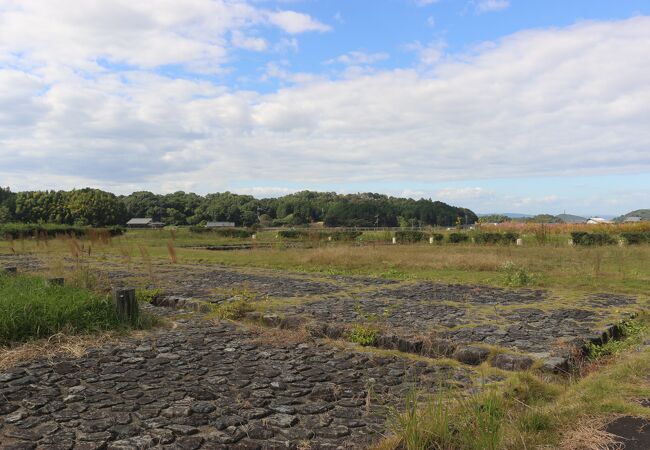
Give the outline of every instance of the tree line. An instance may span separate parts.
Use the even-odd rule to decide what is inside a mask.
[[[429,199],[414,200],[371,193],[348,194],[344,195],[331,192],[304,191],[277,198],[257,199],[249,195],[241,195],[228,192],[208,194],[204,196],[180,191],[164,195],[141,191],[124,196],[92,188],[77,189],[69,191],[35,191],[13,192],[8,188],[0,188],[0,222],[39,223],[49,223],[98,226],[123,225],[132,217],[146,217],[172,225],[198,225],[212,220],[234,222],[238,226],[298,226],[314,222],[324,222],[326,226],[397,227],[449,226],[474,223],[479,219],[472,211]]]

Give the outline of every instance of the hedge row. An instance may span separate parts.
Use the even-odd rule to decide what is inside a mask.
[[[333,232],[320,232],[318,235],[319,239],[323,240],[331,238],[331,240],[336,241],[351,241],[363,235],[363,231],[335,231]]]
[[[479,232],[474,235],[475,243],[480,244],[515,244],[518,238],[519,238],[519,234],[514,232],[497,233],[483,232]]]
[[[121,226],[114,226],[103,228],[94,228],[77,226],[54,224],[18,224],[8,223],[6,224],[0,224],[0,237],[16,239],[30,237],[54,237],[58,235],[73,235],[77,237],[85,236],[90,232],[97,232],[106,231],[112,236],[117,236],[121,235],[125,232],[125,228]]]
[[[255,233],[253,230],[236,228],[208,228],[200,226],[192,226],[189,228],[191,233],[209,233],[224,237],[241,238],[249,238]]]
[[[603,245],[609,245],[617,243],[617,240],[611,235],[607,233],[590,233],[581,231],[571,232],[571,238],[574,245],[590,246]]]
[[[625,232],[621,233],[621,237],[630,245],[637,245],[646,243],[650,243],[650,232]]]

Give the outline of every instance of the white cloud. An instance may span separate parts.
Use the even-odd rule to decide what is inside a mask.
[[[345,54],[339,56],[333,59],[326,61],[326,64],[330,64],[337,63],[348,65],[370,65],[380,61],[385,60],[389,58],[388,54],[383,52],[371,53],[367,53],[359,51],[352,51]]]
[[[413,0],[416,5],[422,7],[431,5],[439,2],[441,0]]]
[[[506,9],[510,6],[509,0],[481,0],[476,3],[475,8],[476,13],[480,14],[485,12],[489,12],[498,11]]]
[[[406,50],[415,52],[417,55],[420,63],[426,65],[436,65],[444,56],[444,51],[447,44],[443,41],[436,41],[424,44],[418,41],[405,45]]]
[[[155,190],[189,185],[202,192],[238,185],[290,181],[295,184],[313,185],[372,182],[408,184],[467,179],[650,172],[650,135],[646,129],[650,110],[650,53],[650,17],[639,17],[617,22],[585,22],[568,28],[525,31],[479,47],[464,55],[447,55],[432,67],[374,72],[340,80],[292,72],[288,66],[269,67],[270,76],[282,77],[288,84],[276,92],[231,91],[207,81],[175,79],[155,74],[143,67],[117,73],[93,66],[94,59],[102,55],[129,61],[130,50],[121,40],[131,33],[163,35],[185,16],[189,24],[196,15],[173,8],[151,16],[135,17],[127,34],[115,30],[115,42],[107,38],[105,54],[101,45],[80,39],[89,35],[78,22],[74,27],[51,20],[50,44],[35,26],[21,32],[0,26],[0,61],[24,52],[18,65],[0,69],[0,184],[39,187],[91,184],[123,191],[137,186]],[[189,56],[172,45],[169,52],[153,50],[148,65],[173,60],[204,66],[205,47]],[[76,39],[66,37],[74,29],[81,43],[68,49],[63,45]],[[13,22],[0,12],[1,25]],[[448,191],[449,198],[465,193]],[[480,195],[470,189],[465,195]],[[238,12],[249,10],[238,4]],[[33,17],[21,24],[35,23]]]
[[[254,51],[264,51],[268,48],[268,44],[263,38],[247,36],[241,32],[236,29],[232,34],[231,40],[234,46],[236,47]]]
[[[332,29],[328,26],[312,18],[308,15],[291,11],[280,11],[282,12],[269,13],[268,18],[271,23],[281,28],[288,33],[295,34],[311,31],[327,32]]]
[[[257,198],[272,198],[279,197],[300,191],[296,189],[280,187],[253,186],[255,187],[243,188],[238,188],[232,189],[232,191],[240,194],[251,195]]]
[[[433,196],[433,198],[437,198],[442,200],[452,202],[463,201],[465,202],[470,201],[483,200],[493,197],[494,193],[481,187],[463,187],[461,188],[445,188],[437,190]]]
[[[64,0],[5,0],[0,12],[0,59],[17,54],[22,55],[18,62],[28,62],[33,65],[56,64],[87,70],[98,71],[97,61],[124,64],[139,68],[153,68],[164,65],[177,64],[185,65],[196,71],[218,71],[228,57],[227,33],[232,32],[234,46],[260,51],[266,49],[267,43],[262,39],[248,36],[247,30],[267,26],[275,26],[290,34],[312,31],[325,31],[329,28],[308,15],[288,10],[269,11],[255,7],[242,0],[190,0],[186,1],[152,0],[137,2],[125,0],[87,0],[80,2]]]

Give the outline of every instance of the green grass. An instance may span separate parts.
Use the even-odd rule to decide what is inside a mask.
[[[347,337],[349,341],[355,343],[359,344],[363,346],[372,346],[376,345],[378,336],[378,330],[372,327],[356,324],[352,328]]]
[[[139,323],[133,324],[120,321],[111,299],[107,296],[94,293],[86,289],[69,286],[49,286],[43,278],[28,276],[8,276],[0,273],[0,345],[7,345],[13,343],[48,337],[61,332],[71,334],[120,329],[145,325],[146,317],[141,318]]]
[[[444,390],[428,396],[426,392],[411,391],[402,406],[393,410],[389,424],[393,435],[375,446],[373,450],[503,450],[566,448],[571,449],[608,448],[600,431],[602,426],[619,415],[630,415],[650,419],[650,410],[641,406],[638,401],[650,397],[650,348],[641,345],[650,335],[650,317],[643,315],[633,321],[621,323],[623,338],[607,350],[607,344],[586,369],[584,377],[571,377],[553,376],[532,372],[502,374],[508,378],[501,383],[485,387],[480,391],[469,394]],[[589,446],[577,445],[585,439],[593,439]]]

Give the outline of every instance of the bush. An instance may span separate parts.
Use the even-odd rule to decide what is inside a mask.
[[[331,237],[333,241],[351,241],[356,239],[361,236],[362,236],[363,232],[359,231],[335,231],[333,232],[320,232],[319,235],[320,239],[326,239]]]
[[[192,226],[189,228],[191,233],[211,233],[221,237],[242,238],[250,238],[254,233],[254,231],[248,229],[232,228],[207,228],[199,226]]]
[[[479,244],[514,244],[518,238],[520,234],[514,232],[498,233],[480,232],[475,235],[475,242]]]
[[[0,345],[48,337],[61,332],[71,333],[92,332],[121,328],[140,324],[128,324],[121,321],[111,299],[107,296],[95,294],[85,289],[69,286],[50,285],[40,278],[29,276],[8,276],[0,273]]]
[[[625,232],[621,233],[621,237],[625,240],[627,244],[632,245],[637,245],[645,243],[650,243],[650,233],[646,232]]]
[[[30,224],[8,223],[6,224],[0,224],[0,237],[16,239],[31,237],[55,237],[58,235],[71,235],[77,237],[83,237],[88,235],[89,233],[106,231],[112,236],[117,236],[121,235],[125,232],[125,228],[121,226],[113,226],[105,228],[97,228],[78,226],[55,224]]]
[[[283,238],[292,239],[305,238],[308,236],[308,232],[300,230],[290,229],[286,230],[280,230],[277,235]]]
[[[433,233],[429,236],[432,237],[435,243],[440,243],[443,241],[444,237],[444,235],[439,233]]]
[[[398,242],[405,243],[413,243],[421,241],[425,238],[425,233],[415,230],[401,230],[395,232],[395,237]]]
[[[579,231],[577,232],[572,232],[571,237],[574,245],[593,246],[600,245],[608,245],[615,244],[617,241],[610,234],[604,233],[591,233]]]
[[[469,237],[467,234],[463,233],[454,232],[449,234],[448,239],[450,243],[461,243],[469,241]]]
[[[515,232],[509,231],[505,232],[502,236],[502,241],[507,244],[515,244],[517,240],[520,236],[520,234]]]

